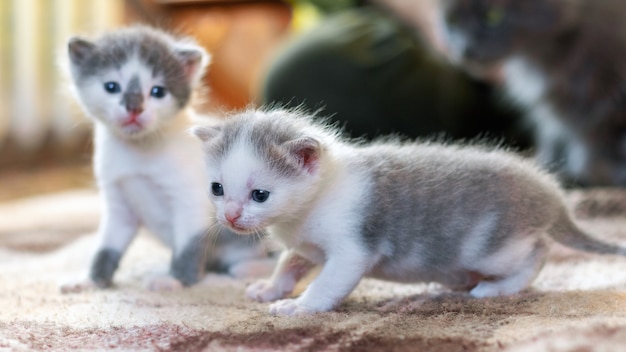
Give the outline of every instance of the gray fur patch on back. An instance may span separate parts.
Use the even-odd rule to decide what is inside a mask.
[[[546,204],[545,199],[558,202],[561,196],[555,182],[525,161],[501,151],[489,151],[483,148],[467,146],[461,148],[434,144],[402,143],[384,143],[362,148],[352,167],[371,170],[373,188],[368,191],[371,201],[367,206],[362,228],[363,239],[369,250],[376,251],[385,248],[387,259],[392,262],[412,257],[427,270],[441,270],[455,264],[462,252],[464,243],[483,243],[476,254],[488,255],[503,247],[512,236],[528,234],[529,232],[546,230],[546,219],[551,219],[550,209],[555,209],[554,204]],[[476,233],[482,229],[487,233]],[[491,221],[488,227],[484,221]]]

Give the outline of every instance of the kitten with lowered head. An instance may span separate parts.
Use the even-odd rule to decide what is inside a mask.
[[[366,144],[343,139],[337,131],[300,112],[283,110],[265,111],[249,110],[233,116],[219,124],[193,127],[193,131],[204,143],[211,197],[216,207],[218,221],[239,234],[253,234],[265,229],[285,247],[273,274],[269,280],[260,281],[247,288],[247,295],[257,301],[277,301],[270,306],[270,313],[285,315],[328,311],[342,301],[364,276],[406,282],[439,282],[454,289],[467,290],[474,298],[515,294],[529,285],[542,267],[546,258],[548,237],[575,248],[598,253],[626,255],[626,249],[599,241],[587,235],[576,226],[564,204],[562,191],[556,181],[529,161],[505,151],[474,146],[458,146],[430,143],[383,141]],[[299,298],[278,300],[291,294],[297,281],[305,275],[313,265],[323,265],[321,271]]]
[[[99,243],[91,265],[89,278],[64,284],[61,288],[63,292],[78,291],[92,287],[105,287],[110,286],[119,261],[142,225],[173,250],[170,272],[171,276],[158,278],[149,283],[152,289],[172,289],[198,282],[205,268],[227,270],[241,260],[264,256],[263,250],[251,241],[233,236],[228,229],[221,229],[214,221],[214,208],[203,193],[198,191],[204,185],[205,173],[198,141],[187,133],[194,113],[189,104],[209,61],[209,55],[190,38],[178,38],[157,29],[138,26],[111,31],[94,40],[75,37],[68,42],[69,64],[74,90],[86,114],[94,123],[94,170],[101,196],[103,213],[98,231]]]
[[[441,28],[453,61],[479,76],[489,72],[499,71],[505,90],[511,98],[523,107],[535,129],[537,156],[541,163],[561,172],[565,177],[586,185],[626,185],[626,24],[623,20],[626,10],[622,0],[443,0],[442,5]]]

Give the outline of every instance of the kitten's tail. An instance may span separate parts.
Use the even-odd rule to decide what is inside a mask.
[[[563,211],[561,217],[549,231],[550,236],[558,242],[574,249],[602,254],[610,254],[626,256],[626,248],[615,244],[604,242],[585,232],[577,225],[576,225],[567,211]]]

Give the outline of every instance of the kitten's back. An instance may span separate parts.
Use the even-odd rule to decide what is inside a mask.
[[[413,243],[435,249],[430,253],[436,253],[430,262],[436,263],[447,258],[454,257],[454,253],[460,251],[461,247],[437,248],[449,245],[446,240],[436,236],[449,237],[450,243],[467,236],[467,230],[487,218],[493,218],[499,229],[491,229],[494,237],[489,241],[496,247],[503,244],[508,233],[518,233],[523,226],[528,229],[546,227],[545,212],[552,212],[562,197],[557,183],[530,162],[504,151],[477,146],[448,146],[443,144],[401,143],[387,143],[362,148],[360,152],[359,167],[371,170],[373,188],[367,192],[370,202],[363,224],[364,239],[371,248],[375,248],[385,241],[394,246],[397,255],[407,254],[415,250],[404,244]],[[546,209],[540,219],[536,217],[538,209]],[[518,219],[525,219],[523,225]],[[451,255],[440,256],[443,252]]]

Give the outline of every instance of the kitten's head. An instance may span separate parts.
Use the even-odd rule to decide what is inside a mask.
[[[199,83],[209,59],[208,54],[200,47],[188,39],[177,39],[164,32],[146,27],[131,27],[108,33],[94,41],[76,37],[70,39],[68,45],[70,67],[75,90],[87,114],[101,122],[116,134],[126,139],[138,139],[157,130],[161,124],[172,120],[189,103],[194,89]]]
[[[538,38],[554,30],[560,15],[552,0],[444,0],[442,6],[441,20],[444,31],[443,36],[446,40],[451,59],[458,63],[473,66],[478,69],[491,65],[496,65],[526,46],[531,45]]]
[[[237,233],[246,234],[255,233],[278,222],[287,222],[301,209],[307,205],[316,190],[316,185],[320,178],[324,154],[323,140],[325,131],[310,123],[309,117],[301,116],[296,112],[279,110],[271,111],[250,110],[230,117],[220,124],[212,126],[201,126],[193,128],[193,133],[203,141],[208,169],[209,196],[216,207],[217,220]]]

